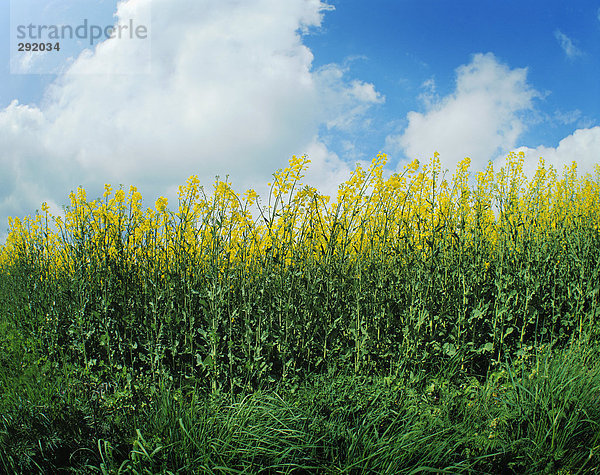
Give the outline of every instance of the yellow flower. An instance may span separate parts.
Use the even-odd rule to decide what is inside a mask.
[[[105,191],[103,195],[104,198],[108,198],[110,196],[112,188],[111,185],[107,184],[106,183],[104,187]]]
[[[159,213],[163,213],[165,210],[168,204],[168,200],[162,196],[157,199],[155,204],[155,208]]]

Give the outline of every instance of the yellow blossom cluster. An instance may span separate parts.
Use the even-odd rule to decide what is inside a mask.
[[[166,198],[158,197],[153,208],[143,209],[141,195],[133,185],[128,192],[106,185],[102,199],[89,201],[83,188],[73,191],[64,217],[53,216],[45,202],[35,218],[9,219],[9,237],[0,250],[0,268],[10,272],[11,265],[22,260],[41,266],[49,273],[75,274],[88,264],[119,261],[130,266],[149,263],[163,275],[171,269],[210,269],[221,271],[234,265],[261,270],[267,261],[288,267],[299,261],[340,259],[351,264],[366,253],[400,257],[409,253],[427,258],[434,255],[441,244],[467,250],[473,246],[483,246],[491,251],[503,245],[509,252],[517,249],[521,240],[532,235],[545,235],[565,225],[598,227],[600,216],[600,167],[596,166],[595,175],[578,176],[575,163],[565,169],[561,176],[541,159],[535,175],[528,180],[523,171],[524,155],[511,153],[504,167],[495,172],[493,164],[471,177],[468,157],[459,163],[453,176],[447,180],[437,153],[423,168],[416,160],[405,166],[402,172],[389,175],[384,168],[387,157],[380,152],[367,169],[357,166],[348,180],[340,185],[335,200],[300,182],[309,163],[307,156],[290,158],[288,167],[275,173],[267,206],[261,206],[256,191],[250,190],[240,196],[227,181],[216,180],[212,194],[206,194],[196,175],[180,186],[177,208],[172,211]]]

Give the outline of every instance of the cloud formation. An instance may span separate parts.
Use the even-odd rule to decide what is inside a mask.
[[[534,99],[541,95],[527,83],[527,69],[512,69],[498,61],[492,53],[474,55],[470,63],[456,69],[456,88],[452,94],[441,98],[436,95],[434,82],[430,79],[423,85],[424,91],[421,97],[426,112],[410,111],[407,116],[408,126],[402,133],[388,136],[386,140],[386,149],[403,153],[406,158],[427,161],[435,151],[439,152],[444,166],[453,172],[457,163],[467,156],[471,157],[472,169],[483,169],[488,161],[514,148],[527,125],[527,114],[534,110]]]
[[[578,168],[578,173],[582,174],[595,172],[595,166],[599,163],[598,156],[598,150],[600,150],[600,126],[590,128],[578,129],[572,134],[566,137],[560,141],[557,147],[549,147],[541,146],[536,148],[520,147],[515,152],[524,152],[526,157],[525,166],[525,171],[530,174],[534,171],[538,163],[539,158],[542,157],[547,165],[552,165],[560,174],[566,165],[570,165],[573,161],[577,162]]]
[[[566,55],[570,60],[583,55],[583,52],[575,46],[573,42],[568,36],[557,29],[554,33],[554,35],[563,51],[564,51]]]
[[[337,129],[344,132],[350,132],[360,128],[359,122],[372,105],[385,103],[385,97],[376,90],[373,84],[368,83],[355,79],[349,82],[344,80],[348,70],[335,64],[330,64],[319,69],[315,77],[320,87],[321,94],[319,105],[325,112],[324,116],[330,117],[326,122],[327,129]]]
[[[119,2],[116,16],[119,21],[148,15],[152,3],[152,43],[151,74],[118,74],[122,68],[149,59],[137,53],[134,42],[104,41],[93,51],[87,49],[48,90],[40,107],[13,103],[0,112],[0,168],[2,172],[0,192],[0,240],[5,229],[7,216],[30,214],[46,200],[58,208],[67,201],[68,192],[81,184],[87,187],[90,198],[100,195],[104,183],[139,185],[150,207],[157,196],[173,192],[190,174],[198,174],[205,186],[228,174],[237,190],[269,181],[270,173],[285,165],[292,154],[310,153],[314,168],[323,172],[314,181],[324,183],[348,168],[319,142],[318,131],[321,123],[342,129],[360,121],[370,106],[384,100],[371,84],[349,78],[346,71],[334,66],[313,72],[311,51],[303,44],[302,34],[320,26],[326,5],[317,0],[254,0],[240,1],[178,0],[131,0]]]

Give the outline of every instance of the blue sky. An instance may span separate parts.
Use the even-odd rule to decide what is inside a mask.
[[[335,12],[325,15],[321,32],[304,39],[315,55],[314,67],[332,63],[349,62],[353,75],[372,83],[386,96],[386,104],[378,112],[377,116],[380,127],[387,131],[393,123],[411,110],[420,110],[419,96],[423,83],[433,78],[440,96],[446,96],[454,91],[457,67],[468,62],[473,54],[490,52],[511,68],[528,68],[527,81],[545,97],[535,102],[540,121],[523,134],[521,144],[533,147],[540,145],[555,146],[578,125],[598,124],[600,105],[600,1],[470,1],[446,2],[437,0],[364,2],[357,0],[339,0],[330,3],[336,7]],[[576,48],[569,54],[561,43],[560,34]],[[372,142],[367,145],[372,149],[380,145]]]
[[[331,0],[327,3],[316,0],[139,0],[117,1],[13,0],[12,18],[9,0],[0,0],[0,37],[6,46],[0,49],[0,241],[5,234],[7,217],[31,214],[46,200],[58,214],[74,187],[85,185],[90,197],[100,196],[105,183],[139,186],[149,207],[160,194],[175,200],[177,186],[196,173],[208,188],[216,175],[228,175],[239,192],[251,187],[264,194],[271,173],[286,164],[291,155],[308,154],[312,161],[306,180],[331,195],[357,162],[363,163],[382,150],[389,155],[388,172],[393,172],[415,157],[425,162],[436,150],[451,173],[461,158],[470,156],[474,172],[514,150],[526,152],[526,169],[532,171],[541,155],[558,169],[576,159],[581,172],[592,172],[600,157],[600,1],[529,1]],[[151,34],[142,42],[106,39],[91,46],[84,41],[62,41],[61,55],[45,56],[54,65],[25,61],[14,48],[16,22],[79,25],[84,17],[97,25],[126,24],[128,20],[147,25]],[[11,64],[25,65],[22,74],[11,74]],[[56,74],[32,74],[41,68]]]

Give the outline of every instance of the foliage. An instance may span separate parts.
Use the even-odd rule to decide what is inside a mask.
[[[379,154],[366,171],[358,165],[333,200],[300,183],[309,159],[293,157],[286,169],[276,171],[266,206],[252,189],[240,197],[229,183],[217,180],[210,196],[193,176],[179,190],[179,201],[174,211],[162,197],[145,210],[137,188],[113,190],[108,184],[102,199],[89,201],[83,188],[71,194],[64,216],[52,216],[46,203],[34,218],[11,219],[8,240],[0,249],[0,374],[2,383],[0,461],[7,471],[28,471],[44,460],[47,468],[59,466],[60,452],[69,453],[73,465],[102,467],[106,471],[159,471],[181,467],[230,467],[242,471],[266,467],[284,472],[321,470],[403,472],[426,464],[425,452],[435,467],[458,471],[533,468],[551,471],[560,466],[589,467],[597,458],[599,416],[592,401],[598,393],[597,355],[600,278],[600,166],[594,176],[577,177],[575,163],[559,174],[542,161],[531,180],[523,175],[523,156],[511,154],[499,172],[491,166],[471,177],[467,158],[447,181],[437,155],[422,169],[415,160],[400,174],[385,174],[385,154]],[[472,413],[468,402],[484,413]]]

